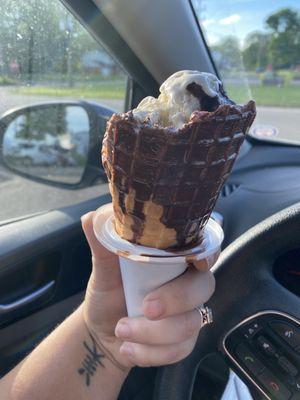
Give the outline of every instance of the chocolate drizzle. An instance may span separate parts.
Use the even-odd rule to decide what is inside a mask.
[[[139,242],[139,237],[140,239],[143,233],[143,230],[146,217],[144,213],[143,212],[144,203],[143,203],[139,201],[135,200],[134,203],[132,214],[131,216],[133,220],[131,227],[133,234],[132,242],[137,243]]]
[[[185,88],[195,97],[199,100],[200,106],[200,110],[203,111],[207,111],[212,112],[216,110],[220,105],[225,104],[236,105],[233,101],[229,99],[222,85],[220,85],[219,90],[219,94],[214,97],[208,96],[204,90],[203,90],[202,86],[194,82],[190,84]]]
[[[126,213],[125,198],[125,193],[121,191],[119,193],[119,205],[123,213]]]
[[[135,120],[131,112],[124,114],[114,114],[109,121],[103,143],[102,158],[109,180],[119,193],[119,206],[123,216],[130,215],[132,222],[131,229],[133,236],[124,238],[139,244],[151,246],[153,244],[143,242],[143,236],[148,222],[144,213],[146,202],[160,206],[161,213],[160,222],[165,227],[176,231],[176,241],[165,247],[182,247],[198,241],[214,206],[221,188],[230,172],[246,133],[255,116],[255,104],[252,100],[245,106],[234,105],[231,101],[217,105],[216,101],[225,101],[227,96],[223,93],[223,100],[213,98],[207,99],[196,85],[189,89],[201,97],[201,103],[207,110],[194,112],[189,122],[180,129],[169,127],[151,126],[148,122],[141,123]],[[115,215],[122,222],[122,216]]]

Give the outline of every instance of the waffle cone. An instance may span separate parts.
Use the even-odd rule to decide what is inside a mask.
[[[180,129],[169,127],[152,126],[146,122],[141,123],[135,120],[132,113],[114,114],[109,121],[103,142],[102,153],[103,165],[107,174],[112,197],[115,217],[115,226],[118,234],[126,240],[146,246],[164,249],[189,245],[200,240],[203,229],[211,213],[223,185],[231,170],[245,136],[255,117],[255,103],[251,100],[246,106],[239,106],[226,104],[219,106],[215,112],[195,111],[192,115],[189,122]]]

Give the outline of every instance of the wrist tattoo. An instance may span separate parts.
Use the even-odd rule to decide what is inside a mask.
[[[87,352],[84,359],[81,364],[80,368],[78,370],[79,375],[83,375],[85,378],[85,382],[86,386],[90,386],[91,382],[91,379],[96,372],[99,366],[106,368],[102,361],[106,358],[113,364],[123,372],[128,372],[130,368],[124,366],[117,361],[112,354],[100,341],[95,339],[95,335],[93,335],[86,323],[86,327],[91,343],[90,345],[87,341],[83,341],[83,345]]]
[[[91,344],[87,343],[87,341],[83,341],[83,345],[87,351],[87,354],[82,362],[81,366],[78,370],[78,373],[85,376],[85,382],[86,386],[90,386],[91,380],[96,371],[99,366],[106,368],[102,362],[105,356],[102,352],[93,336],[89,332],[89,336],[91,340]]]

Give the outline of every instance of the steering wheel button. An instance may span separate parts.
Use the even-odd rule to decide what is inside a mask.
[[[251,372],[256,376],[264,370],[264,366],[246,346],[240,343],[237,347],[235,352],[237,357],[242,364]]]
[[[266,370],[256,377],[261,383],[268,391],[271,395],[271,399],[274,400],[286,400],[290,399],[291,395],[291,392],[268,370]]]
[[[252,321],[251,323],[247,325],[244,329],[244,336],[248,339],[252,338],[261,328],[261,327],[256,321]]]
[[[275,332],[281,337],[290,345],[295,348],[297,348],[300,344],[300,330],[292,325],[282,322],[272,322],[270,325],[274,332]]]
[[[279,366],[286,372],[290,375],[292,376],[296,376],[298,374],[298,370],[286,357],[282,356],[280,358],[279,356],[278,362]]]
[[[274,346],[270,343],[271,342],[264,337],[265,336],[260,335],[257,340],[257,342],[259,346],[264,352],[265,354],[269,356],[273,356],[276,354],[276,350]]]
[[[300,378],[296,379],[295,377],[291,376],[289,376],[288,381],[287,381],[290,386],[292,386],[292,388],[296,393],[300,392]],[[294,397],[291,399],[294,400]],[[300,398],[299,394],[298,397],[299,398]]]

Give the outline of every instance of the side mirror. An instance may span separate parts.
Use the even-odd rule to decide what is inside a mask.
[[[101,142],[105,131],[106,123],[113,111],[92,102],[79,101],[81,102],[50,102],[37,104],[7,112],[0,120],[0,143],[2,163],[10,170],[19,175],[41,182],[62,187],[75,189],[92,185],[99,178],[105,180],[105,174],[101,167],[100,150]]]

